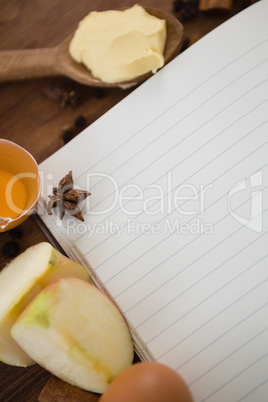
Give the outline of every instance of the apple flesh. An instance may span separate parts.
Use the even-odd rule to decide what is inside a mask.
[[[82,389],[98,393],[103,393],[111,381],[120,373],[132,365],[134,353],[133,343],[128,326],[121,313],[113,302],[95,286],[76,278],[65,278],[53,283],[40,292],[24,311],[13,326],[11,332],[15,340],[27,354],[41,366],[59,378]]]
[[[29,248],[12,261],[0,273],[0,360],[7,364],[19,366],[27,366],[35,363],[15,342],[10,335],[11,327],[21,313],[31,300],[45,287],[50,283],[63,277],[67,277],[71,276],[78,277],[89,282],[89,274],[83,266],[71,260],[63,255],[48,243],[43,242]]]

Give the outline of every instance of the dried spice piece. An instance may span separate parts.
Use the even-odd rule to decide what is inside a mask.
[[[178,17],[180,21],[184,22],[188,21],[196,16],[198,13],[199,0],[174,0],[173,4],[173,8],[174,12],[178,14]]]
[[[9,231],[9,234],[11,238],[11,240],[5,242],[2,248],[2,252],[4,256],[8,258],[12,258],[16,257],[19,253],[20,248],[19,241],[22,238],[23,234],[21,229],[17,228],[14,228]]]
[[[61,142],[61,146],[65,145],[66,144],[73,139],[77,135],[73,129],[72,126],[67,126],[69,127],[64,126],[62,130]]]
[[[103,89],[101,88],[95,88],[94,91],[94,97],[98,99],[102,99],[105,95],[105,93]]]
[[[233,0],[200,0],[199,7],[200,10],[203,11],[209,11],[218,10],[231,11],[231,10],[233,6]]]
[[[58,187],[53,187],[53,195],[49,196],[50,200],[48,202],[47,211],[50,216],[53,208],[58,207],[60,214],[60,219],[63,219],[66,211],[73,217],[81,221],[85,221],[84,220],[82,213],[78,205],[79,202],[87,198],[91,193],[87,191],[76,189],[73,188],[74,184],[72,174],[71,170],[67,175],[60,180]]]
[[[64,125],[62,129],[61,144],[62,145],[64,145],[74,138],[78,134],[84,129],[86,128],[88,124],[85,117],[83,115],[79,115],[74,122],[74,125]]]
[[[68,88],[57,86],[52,86],[48,87],[44,87],[43,92],[49,99],[60,102],[61,106],[64,107],[70,104],[72,106],[77,106],[81,103],[81,99],[79,94],[77,90],[73,88]]]
[[[181,53],[189,47],[191,42],[189,37],[187,36],[185,36],[183,40],[183,41],[181,49]]]
[[[13,258],[17,256],[19,252],[19,246],[18,242],[14,241],[15,240],[11,240],[9,241],[8,241],[3,245],[2,250],[3,255],[8,258]]]
[[[84,116],[82,115],[81,115],[75,120],[74,124],[75,128],[79,131],[83,130],[87,126],[87,122]]]
[[[78,91],[72,90],[68,90],[64,92],[63,92],[61,100],[61,106],[64,107],[69,104],[73,106],[76,106],[80,104],[80,98],[77,92]]]

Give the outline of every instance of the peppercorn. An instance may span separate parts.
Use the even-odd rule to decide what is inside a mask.
[[[62,135],[63,145],[65,145],[66,144],[76,136],[76,134],[73,130],[67,129],[65,131],[64,129]]]
[[[9,258],[13,258],[17,256],[19,252],[19,246],[18,242],[14,240],[10,240],[5,243],[2,248],[2,251],[5,257]]]
[[[80,130],[84,129],[87,125],[87,123],[85,117],[82,115],[81,115],[75,120],[74,125],[76,129]]]
[[[175,0],[173,3],[173,8],[174,12],[178,13],[178,18],[183,22],[188,21],[196,16],[198,12],[199,0]]]
[[[99,88],[95,88],[94,91],[94,97],[98,99],[99,99],[103,98],[105,94],[103,89]]]

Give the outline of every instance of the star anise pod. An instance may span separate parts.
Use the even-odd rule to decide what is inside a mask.
[[[78,106],[81,102],[81,98],[78,89],[77,89],[73,87],[71,88],[63,86],[62,86],[55,85],[47,87],[47,86],[43,88],[43,93],[50,99],[57,101],[59,101],[62,107],[64,107],[68,105],[75,106],[73,107]]]
[[[47,211],[50,216],[52,213],[52,208],[58,207],[60,212],[60,219],[63,219],[66,211],[72,216],[81,221],[85,221],[84,220],[82,213],[78,205],[78,203],[86,198],[91,194],[90,192],[72,188],[74,185],[72,174],[71,170],[65,177],[60,180],[58,187],[53,187],[53,195],[49,196],[50,200],[48,202]]]

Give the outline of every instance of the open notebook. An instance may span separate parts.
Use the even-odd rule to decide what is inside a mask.
[[[111,296],[124,314],[131,328],[137,352],[142,359],[155,359],[170,366],[179,372],[189,385],[195,401],[268,401],[268,255],[268,80],[268,0],[262,0],[223,24],[180,55],[55,154],[41,164],[40,169],[43,179],[43,193],[39,208],[40,217],[69,256],[87,266],[95,283]],[[45,211],[45,204],[52,189],[69,170],[73,171],[75,185],[92,193],[82,206],[86,222],[79,222],[66,214],[62,222],[56,213],[49,217]]]

